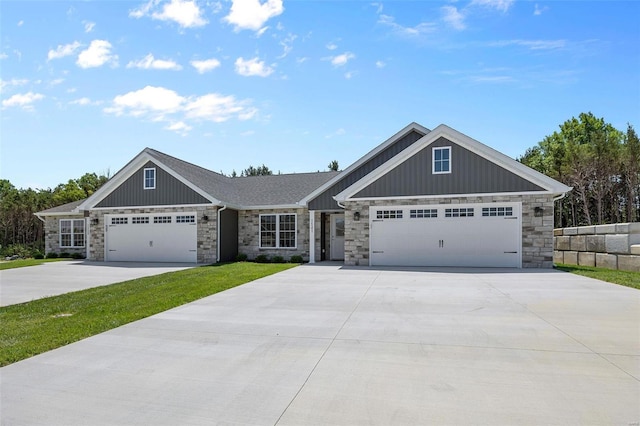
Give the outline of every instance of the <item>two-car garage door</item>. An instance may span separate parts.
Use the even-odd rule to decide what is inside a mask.
[[[193,263],[197,262],[197,225],[195,212],[183,213],[175,213],[105,215],[105,260],[110,261],[172,262],[186,262]]]
[[[370,264],[374,266],[386,265],[391,266],[459,266],[482,267],[521,267],[521,203],[492,203],[490,204],[406,206],[370,207]]]

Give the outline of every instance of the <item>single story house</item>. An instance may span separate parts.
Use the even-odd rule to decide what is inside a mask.
[[[45,222],[46,252],[79,252],[96,261],[190,262],[203,264],[232,260],[241,252],[252,259],[261,254],[288,259],[295,254],[312,263],[325,260],[344,260],[345,265],[516,267],[548,268],[552,266],[554,201],[564,195],[570,188],[445,125],[430,130],[416,123],[411,123],[342,171],[243,177],[228,177],[149,148],[144,149],[89,198],[36,213]]]

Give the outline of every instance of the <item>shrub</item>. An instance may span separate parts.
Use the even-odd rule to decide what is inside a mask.
[[[272,258],[272,263],[285,263],[284,257],[277,255]]]
[[[255,261],[257,263],[270,263],[269,258],[267,255],[263,254],[256,256]]]
[[[243,262],[247,261],[248,257],[247,255],[243,253],[239,253],[236,257],[236,262]]]
[[[66,252],[61,252],[59,255],[60,258],[69,258],[71,257],[70,253]]]
[[[41,253],[37,253],[33,255],[33,258],[36,259],[44,259],[44,255]]]
[[[290,263],[299,263],[299,264],[303,263],[303,260],[302,256],[298,255],[292,255],[290,259]]]
[[[2,257],[8,257],[17,256],[20,258],[28,258],[32,256],[32,249],[26,245],[22,244],[12,244],[2,248],[1,253],[0,253]]]
[[[50,259],[54,259],[59,257],[58,253],[54,252],[49,252],[51,253],[47,253],[46,258]]]
[[[79,253],[72,253],[71,256],[71,258],[76,259],[83,259],[86,257],[83,254]]]

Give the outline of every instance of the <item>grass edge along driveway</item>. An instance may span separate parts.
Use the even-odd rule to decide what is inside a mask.
[[[563,264],[556,264],[554,268],[567,272],[596,279],[607,282],[638,289],[640,289],[640,272],[635,272],[609,269],[586,266],[571,265]]]
[[[16,362],[167,310],[254,280],[297,266],[292,264],[262,264],[242,262],[200,267],[127,281],[0,308],[0,367]]]
[[[32,258],[28,259],[20,259],[9,261],[0,261],[0,270],[4,270],[11,269],[34,266],[40,265],[46,263],[62,261],[69,261],[75,259],[69,258],[41,259],[35,259]]]

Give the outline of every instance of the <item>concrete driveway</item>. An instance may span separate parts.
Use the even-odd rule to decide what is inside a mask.
[[[82,260],[78,261],[63,261],[47,263],[30,267],[11,269],[0,271],[0,306],[4,306],[31,301],[32,300],[115,283],[137,278],[185,269],[196,266],[192,264],[169,264],[122,262],[94,262]]]
[[[241,286],[0,369],[2,424],[117,425],[129,424],[346,425],[489,424],[493,425],[588,424],[637,425],[640,419],[640,291],[560,272],[500,270],[384,270],[306,265]]]

